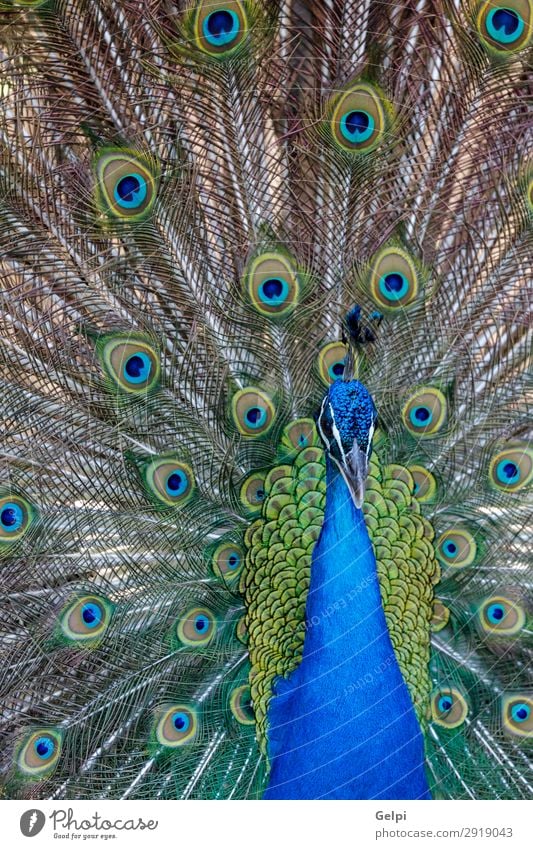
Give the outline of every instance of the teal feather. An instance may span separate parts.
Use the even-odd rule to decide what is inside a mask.
[[[3,433],[0,462],[0,583],[3,599],[0,687],[2,709],[1,792],[11,798],[258,798],[267,786],[270,769],[260,716],[266,716],[254,658],[259,642],[249,593],[271,603],[275,590],[261,586],[268,558],[286,558],[276,518],[297,490],[302,528],[291,514],[286,538],[312,547],[321,526],[326,488],[313,418],[341,356],[344,315],[357,302],[377,338],[345,361],[370,390],[379,414],[373,468],[397,470],[410,513],[395,510],[389,486],[384,520],[432,529],[442,578],[435,588],[426,577],[424,600],[438,597],[429,665],[406,676],[408,686],[427,679],[425,706],[415,705],[425,742],[427,779],[436,798],[529,798],[532,724],[530,519],[531,459],[530,307],[532,190],[525,68],[531,54],[530,0],[510,0],[526,24],[514,41],[499,42],[485,3],[426,0],[422,3],[271,3],[247,0],[225,4],[240,26],[222,42],[202,3],[149,0],[50,0],[34,2],[0,1],[0,263],[0,407]],[[291,601],[282,629],[270,635],[263,663],[283,677],[298,664],[309,570],[308,551],[295,545],[282,584]],[[476,544],[470,561],[454,565],[439,546],[451,529],[469,533]],[[434,429],[409,427],[410,401],[430,390]],[[391,302],[385,280],[391,251],[411,295]],[[368,139],[341,134],[344,103],[368,121]],[[427,499],[413,496],[413,466],[432,474],[436,486]],[[384,600],[396,575],[394,557],[384,571],[375,555]],[[312,449],[308,481],[296,480],[304,447]],[[378,499],[375,491],[365,513],[370,534]],[[398,624],[400,637],[413,627],[408,615]],[[288,426],[295,420],[307,422],[295,438]],[[456,699],[448,711],[439,709],[442,697]]]

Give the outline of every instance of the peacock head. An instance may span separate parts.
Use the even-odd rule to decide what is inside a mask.
[[[360,508],[363,502],[370,455],[372,450],[372,439],[375,428],[377,413],[374,403],[366,387],[357,380],[337,380],[332,383],[322,403],[317,419],[317,426],[328,456],[340,471],[347,485],[355,505]]]

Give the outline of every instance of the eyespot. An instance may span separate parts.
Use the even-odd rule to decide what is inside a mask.
[[[159,743],[168,748],[177,748],[193,741],[198,731],[198,722],[196,713],[187,705],[179,704],[171,707],[165,711],[159,720],[156,727],[156,736]]]
[[[11,543],[23,537],[37,518],[37,511],[33,505],[20,495],[4,493],[0,493],[0,552]]]
[[[188,502],[193,494],[195,486],[194,476],[191,467],[187,464],[170,456],[154,460],[148,464],[144,473],[145,482],[150,492],[158,501],[171,506],[182,506]]]
[[[457,690],[453,688],[440,688],[432,694],[431,701],[431,712],[433,722],[440,726],[448,728],[456,728],[464,722],[468,713],[468,706],[466,701],[462,694]]]
[[[245,288],[247,295],[255,309],[262,314],[274,318],[284,318],[290,314],[298,304],[301,292],[301,283],[294,264],[289,258],[281,254],[265,253],[253,259],[248,268],[244,279]]]
[[[197,11],[194,23],[195,36],[199,47],[204,52],[214,57],[222,57],[231,53],[242,44],[248,33],[249,27],[247,16],[243,4],[237,0],[229,0],[225,3],[217,4],[210,1],[201,3]]]
[[[313,419],[307,418],[302,418],[292,422],[284,428],[281,443],[289,449],[297,450],[301,450],[318,444],[318,436]]]
[[[519,633],[525,624],[526,618],[525,611],[517,604],[511,600],[502,596],[495,596],[485,599],[481,604],[479,610],[479,620],[482,628],[487,634],[510,636]]]
[[[434,475],[422,466],[417,465],[407,467],[413,478],[414,484],[414,496],[420,503],[431,503],[435,500],[437,493],[437,481]]]
[[[128,393],[141,393],[156,388],[159,382],[160,370],[159,360],[154,350],[144,341],[127,337],[109,337],[96,349],[100,354],[105,371],[115,384]]]
[[[230,708],[233,715],[241,725],[251,725],[255,724],[255,717],[252,705],[250,686],[240,686],[233,690],[230,696]]]
[[[508,2],[500,3],[495,0],[489,0],[480,4],[477,16],[477,27],[483,44],[492,52],[500,54],[519,51],[528,45],[531,38],[533,14],[533,5],[530,0],[512,0]]]
[[[248,631],[246,623],[246,619],[244,615],[238,621],[236,627],[236,636],[239,641],[244,644],[248,644]]]
[[[220,577],[231,587],[237,583],[244,564],[244,552],[240,547],[232,543],[226,542],[217,547],[213,555],[212,564],[214,572]]]
[[[254,472],[245,479],[240,489],[240,501],[248,513],[255,515],[259,515],[265,498],[265,488],[266,472]]]
[[[438,539],[435,546],[437,559],[444,565],[461,568],[471,565],[475,560],[477,552],[477,544],[472,534],[464,529],[456,528],[452,528],[441,535]]]
[[[376,88],[367,83],[359,82],[343,93],[336,101],[331,120],[331,130],[334,139],[338,146],[351,153],[367,153],[374,149],[381,141],[386,127],[386,110],[381,96]]]
[[[447,404],[444,394],[438,389],[431,387],[420,387],[408,400],[402,409],[402,417],[404,425],[410,433],[421,438],[432,437],[441,430],[445,423],[447,414]]]
[[[206,646],[210,643],[216,631],[216,620],[213,613],[207,608],[196,607],[188,611],[181,617],[177,627],[177,634],[178,638],[183,644],[196,647]]]
[[[381,249],[372,262],[368,284],[370,296],[379,307],[386,311],[404,310],[413,305],[419,294],[421,282],[419,273],[412,258],[404,251],[398,247]]]
[[[530,484],[533,478],[533,450],[524,443],[517,443],[499,452],[491,459],[489,467],[489,480],[491,485],[498,490],[506,492],[515,492]]]
[[[336,380],[342,378],[344,373],[346,355],[348,350],[345,344],[338,342],[333,342],[325,345],[321,350],[318,356],[318,369],[320,377],[324,385],[328,386]]]
[[[54,769],[60,756],[62,740],[60,733],[54,729],[48,728],[43,728],[34,731],[21,742],[17,757],[17,764],[23,774],[33,777],[37,780],[49,775]]]
[[[255,387],[248,387],[237,392],[232,399],[232,413],[233,419],[240,433],[244,436],[252,438],[262,436],[268,432],[274,420],[275,414],[275,408],[269,397],[261,390]]]
[[[93,641],[101,637],[109,625],[113,611],[113,607],[107,599],[98,596],[88,595],[78,599],[67,607],[60,617],[60,627],[64,636],[70,640],[78,642],[87,641]]]
[[[151,170],[147,161],[132,152],[119,149],[106,149],[99,154],[95,162],[99,205],[106,214],[116,218],[131,220],[139,220],[145,218],[150,212],[156,197],[157,181],[155,173]]]
[[[504,697],[502,705],[502,717],[505,730],[514,736],[523,737],[533,737],[533,700],[530,695],[520,694],[516,694]]]
[[[442,602],[437,599],[435,599],[433,603],[433,613],[431,621],[431,627],[432,631],[437,632],[441,631],[448,624],[450,616],[450,611]]]

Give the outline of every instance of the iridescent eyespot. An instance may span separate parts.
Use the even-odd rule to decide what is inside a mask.
[[[50,728],[42,728],[32,731],[19,745],[16,757],[16,761],[20,770],[24,775],[33,777],[37,781],[53,772],[60,756],[62,740],[61,734],[57,730]]]
[[[416,392],[412,394],[402,409],[402,417],[404,425],[409,432],[417,437],[424,438],[432,437],[442,429],[446,421],[447,413],[447,403],[444,394],[438,389],[431,387],[420,387]]]
[[[212,559],[212,566],[215,573],[224,580],[224,582],[232,588],[238,583],[240,574],[244,565],[244,552],[240,547],[230,542],[224,542],[215,549]]]
[[[313,419],[307,418],[302,418],[292,422],[284,428],[281,441],[281,445],[293,451],[298,451],[311,446],[319,444],[317,431]]]
[[[464,722],[468,713],[468,705],[462,694],[454,688],[440,688],[432,693],[431,702],[431,713],[433,722],[440,726],[448,728],[456,728]]]
[[[526,443],[513,443],[491,458],[489,466],[489,479],[491,486],[501,491],[508,492],[515,492],[530,484],[533,479],[533,449]]]
[[[216,631],[216,620],[214,614],[207,608],[197,607],[188,611],[181,616],[177,628],[177,636],[181,643],[190,646],[199,647],[208,645],[211,641]]]
[[[494,596],[486,599],[481,603],[479,610],[479,618],[481,627],[484,632],[493,635],[511,636],[519,633],[524,626],[526,621],[526,615],[524,609],[510,599],[503,596]]]
[[[167,709],[158,720],[156,727],[156,737],[159,743],[164,746],[170,748],[177,748],[181,746],[192,742],[196,736],[198,731],[198,722],[196,712],[187,705],[181,704],[177,704]]]
[[[390,108],[385,102],[380,92],[374,86],[360,81],[348,89],[335,100],[330,125],[333,138],[337,145],[343,150],[352,153],[367,153],[374,149],[382,140],[388,121],[388,112]]]
[[[147,343],[140,339],[124,336],[105,337],[97,343],[97,351],[100,356],[105,371],[115,384],[128,393],[143,393],[157,387],[160,375],[160,365],[158,356],[152,347]]]
[[[375,303],[385,311],[393,312],[399,310],[404,310],[416,303],[420,290],[421,282],[421,273],[413,260],[405,251],[398,247],[387,247],[378,252],[372,261],[367,284],[370,295]]]
[[[421,465],[412,465],[407,468],[413,477],[414,487],[414,496],[419,502],[426,503],[431,503],[435,501],[437,493],[437,481],[434,475]]]
[[[450,611],[442,602],[437,599],[435,599],[433,603],[433,612],[430,624],[432,631],[439,632],[448,624],[450,616]]]
[[[249,514],[256,515],[260,514],[265,497],[265,486],[266,472],[254,472],[245,479],[240,488],[240,502]]]
[[[435,545],[435,550],[437,558],[443,565],[451,566],[457,568],[462,568],[470,565],[475,561],[477,553],[477,545],[475,540],[471,533],[463,528],[452,528],[441,535],[438,539]]]
[[[246,644],[248,643],[248,631],[246,623],[246,617],[242,616],[238,621],[236,627],[235,633],[237,638],[241,643]]]
[[[228,0],[228,2],[217,4],[210,1],[200,3],[194,21],[194,30],[197,43],[202,51],[214,57],[222,57],[232,53],[242,44],[248,33],[249,27],[248,19],[243,3],[236,0]]]
[[[109,625],[113,611],[113,607],[107,599],[99,596],[88,595],[77,599],[62,612],[59,623],[62,634],[69,640],[78,642],[93,641],[101,637]]]
[[[531,38],[533,14],[533,5],[531,0],[510,0],[502,3],[495,0],[487,0],[480,4],[477,15],[476,23],[482,42],[489,51],[498,54],[502,54],[519,51],[526,47]]]
[[[183,506],[190,500],[195,488],[195,480],[191,467],[177,458],[167,456],[152,461],[147,465],[143,473],[143,477],[149,491],[158,501],[170,506]]]
[[[233,715],[240,724],[247,725],[252,725],[256,722],[252,704],[250,688],[246,685],[235,688],[230,696],[230,708]]]
[[[345,344],[338,342],[333,342],[325,345],[321,350],[318,356],[318,371],[321,379],[324,385],[328,386],[336,380],[342,378],[344,373],[346,355],[348,350]]]
[[[24,536],[37,518],[37,512],[35,507],[23,497],[14,493],[8,493],[4,492],[0,492],[0,552],[7,549],[9,545]]]
[[[265,253],[258,256],[251,261],[245,273],[244,281],[245,291],[253,306],[258,312],[271,318],[284,318],[290,314],[298,304],[300,298],[302,286],[294,261],[282,254],[270,253]]]
[[[231,407],[233,420],[240,433],[244,436],[251,438],[265,435],[272,425],[275,417],[275,408],[273,403],[266,393],[255,387],[248,387],[237,392],[233,397]]]
[[[156,197],[157,185],[157,176],[147,160],[130,151],[119,149],[105,149],[98,154],[95,164],[99,205],[105,213],[118,219],[137,220],[145,218],[150,212]]]
[[[533,699],[530,694],[514,694],[504,697],[502,705],[502,716],[504,729],[513,736],[529,738],[533,737]]]

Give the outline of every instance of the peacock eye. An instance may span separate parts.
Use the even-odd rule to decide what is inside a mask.
[[[240,574],[244,565],[244,555],[241,548],[232,543],[222,543],[215,549],[212,560],[212,565],[214,573],[222,578],[226,584],[230,589],[234,587],[238,584]]]
[[[238,722],[243,725],[253,725],[255,722],[255,717],[253,709],[250,688],[246,685],[235,688],[230,696],[230,708],[233,715]]]
[[[318,444],[318,437],[314,422],[311,418],[302,418],[292,422],[284,428],[281,443],[289,449],[301,450],[310,446]]]
[[[129,393],[136,393],[145,392],[156,387],[158,383],[160,372],[160,366],[158,358],[151,346],[140,340],[131,340],[126,337],[115,337],[104,341],[103,346],[97,349],[101,356],[104,367],[108,375],[120,388]]]
[[[382,309],[392,313],[401,309],[404,310],[415,303],[419,295],[421,284],[421,271],[407,252],[398,247],[386,247],[378,252],[371,262],[370,271],[367,281],[367,288],[372,299]]]
[[[190,466],[179,460],[169,457],[155,459],[146,467],[143,476],[149,492],[160,502],[174,506],[182,506],[189,501],[194,492],[195,484],[194,476]]]
[[[321,380],[327,386],[343,376],[345,367],[345,359],[347,352],[347,348],[345,344],[338,342],[333,342],[325,345],[321,350],[318,356],[318,369]]]
[[[6,546],[24,536],[36,518],[36,509],[22,496],[11,494],[0,495],[0,552],[4,546]]]
[[[260,389],[253,387],[249,387],[237,392],[232,400],[232,409],[233,419],[240,433],[248,437],[254,437],[263,435],[271,428],[275,415],[275,408],[269,397]]]
[[[523,49],[531,39],[532,8],[530,0],[511,0],[507,3],[500,5],[491,0],[487,0],[480,5],[477,16],[477,26],[482,40],[486,47],[497,53],[513,52]]]
[[[489,467],[489,479],[492,486],[500,491],[511,492],[518,491],[530,483],[533,478],[533,450],[525,443],[518,443],[499,452],[491,459]]]
[[[108,600],[98,596],[84,596],[68,606],[60,618],[60,627],[63,634],[68,640],[78,642],[97,639],[102,636],[109,624],[112,616],[113,608]]]
[[[410,433],[422,438],[431,437],[441,430],[446,420],[447,410],[447,404],[444,394],[438,389],[431,387],[420,387],[408,400],[403,407],[402,414],[403,423]]]
[[[457,727],[463,723],[468,713],[468,706],[466,701],[462,694],[454,688],[436,690],[431,697],[431,709],[432,719],[434,723],[442,727],[453,728]]]
[[[57,764],[61,748],[61,735],[53,729],[41,729],[31,733],[22,743],[19,749],[17,760],[20,770],[26,775],[41,778],[51,773]]]
[[[475,539],[469,531],[461,528],[452,528],[441,535],[437,541],[435,546],[437,559],[443,564],[457,568],[462,568],[471,565],[475,560],[477,553],[477,547]]]
[[[262,472],[254,472],[246,478],[240,488],[240,499],[241,503],[249,513],[258,514],[261,512],[261,507],[265,498],[265,485],[266,473]]]
[[[244,278],[244,287],[250,301],[256,311],[273,319],[282,319],[289,315],[298,304],[302,288],[300,279],[293,260],[285,254],[265,253],[256,257],[249,263]]]
[[[525,611],[517,604],[513,600],[503,597],[491,597],[483,601],[479,609],[479,617],[481,626],[485,633],[493,635],[502,635],[509,636],[519,633],[526,621]]]
[[[407,467],[412,476],[414,484],[414,496],[419,502],[426,503],[430,503],[434,501],[437,493],[437,482],[435,476],[422,466],[416,465]]]
[[[218,5],[210,1],[201,3],[196,14],[194,29],[198,45],[203,52],[215,57],[221,57],[234,51],[243,41],[248,33],[249,26],[246,12],[243,3],[238,0],[229,0],[225,3]]]
[[[168,748],[176,748],[192,742],[197,733],[198,727],[198,723],[196,714],[192,709],[185,705],[174,705],[163,713],[158,722],[156,728],[156,737],[159,743]]]
[[[382,139],[386,126],[386,113],[383,101],[377,89],[367,83],[359,82],[346,91],[338,98],[333,110],[331,121],[331,130],[334,140],[343,150],[355,153],[365,153],[371,151]]]
[[[502,708],[503,722],[505,730],[514,736],[531,738],[533,734],[533,700],[529,695],[521,694],[516,694],[504,697]]]
[[[198,647],[207,645],[211,642],[216,630],[216,620],[212,612],[206,608],[194,608],[185,613],[180,619],[177,629],[177,634],[179,641],[185,645]]]
[[[157,185],[156,174],[145,160],[132,152],[114,148],[104,150],[98,154],[95,164],[99,205],[105,213],[115,218],[140,220],[150,212],[156,197]]]

